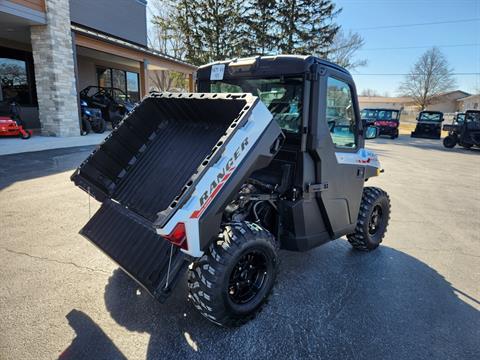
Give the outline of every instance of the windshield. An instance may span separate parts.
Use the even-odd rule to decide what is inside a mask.
[[[361,118],[364,119],[376,119],[378,111],[373,109],[363,109],[361,112]]]
[[[397,120],[398,118],[398,111],[392,110],[380,110],[378,113],[378,120]]]
[[[437,122],[441,121],[442,117],[443,116],[439,113],[434,113],[422,112],[419,118],[420,121],[426,121]]]
[[[273,117],[284,131],[295,133],[299,133],[301,124],[303,99],[303,78],[291,78],[277,79],[240,79],[217,81],[210,83],[210,91],[222,93],[250,93],[259,97],[273,115]]]
[[[480,111],[471,112],[469,111],[465,114],[465,118],[467,122],[480,122]]]
[[[465,115],[464,113],[460,113],[459,115],[458,113],[455,119],[456,122],[459,123],[463,123],[465,119]]]

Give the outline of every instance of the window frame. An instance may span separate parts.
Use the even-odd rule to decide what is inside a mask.
[[[140,80],[139,73],[134,71],[115,68],[98,65],[96,67],[97,86],[102,87],[100,84],[100,77],[99,70],[106,70],[110,73],[110,77],[109,86],[103,86],[111,89],[119,89],[123,91],[127,96],[129,101],[131,101],[128,90],[128,78],[127,74],[129,73],[136,74],[137,78],[138,90],[137,89],[138,95],[138,100],[135,100],[135,102],[141,100],[140,87]],[[125,88],[113,87],[113,72],[114,70],[123,72],[123,76],[125,83]]]
[[[335,150],[341,150],[341,152],[351,152],[356,153],[362,146],[361,141],[362,139],[360,135],[363,129],[360,119],[361,119],[359,112],[358,101],[355,88],[351,85],[353,80],[340,76],[336,73],[330,72],[325,73],[325,90],[324,101],[325,107],[323,111],[324,123],[328,128],[327,116],[328,104],[328,82],[329,78],[336,80],[341,82],[347,86],[350,92],[351,100],[353,108],[353,114],[355,118],[355,128],[353,132],[355,145],[354,147],[342,147],[338,146],[334,141],[330,131],[328,131],[331,140]]]
[[[0,46],[0,58],[22,61],[25,63],[26,77],[28,92],[28,103],[18,104],[22,107],[38,107],[38,100],[36,90],[35,74],[34,71],[33,56],[31,52],[9,48],[8,47]]]

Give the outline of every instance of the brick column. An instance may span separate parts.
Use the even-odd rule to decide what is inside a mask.
[[[80,132],[76,85],[69,8],[69,0],[46,0],[46,10],[47,25],[31,26],[31,38],[34,63],[37,93],[42,134],[52,136],[79,136]]]

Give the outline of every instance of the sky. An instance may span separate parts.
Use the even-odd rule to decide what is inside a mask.
[[[347,32],[351,30],[359,33],[366,43],[357,54],[358,59],[367,59],[367,65],[352,72],[359,93],[365,89],[372,89],[383,95],[396,96],[398,87],[404,77],[403,75],[378,75],[382,74],[405,74],[425,51],[434,46],[439,47],[446,57],[455,73],[476,73],[455,76],[458,89],[471,93],[480,92],[480,0],[334,0],[335,4],[343,9],[335,21]],[[417,25],[411,24],[440,23],[441,24]],[[149,11],[149,26],[151,16]]]
[[[336,21],[347,32],[351,30],[357,32],[363,37],[365,44],[357,54],[358,58],[367,60],[368,65],[352,72],[358,91],[365,89],[374,89],[382,95],[398,96],[397,89],[404,76],[400,75],[371,75],[375,74],[404,74],[427,49],[433,46],[438,46],[449,62],[455,73],[476,73],[476,75],[455,75],[458,89],[471,93],[480,92],[480,0],[336,0],[336,4],[343,9]],[[415,25],[410,24],[438,23],[443,24]],[[411,26],[392,27],[398,25],[409,25]]]

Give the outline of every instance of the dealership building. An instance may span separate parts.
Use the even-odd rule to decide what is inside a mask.
[[[0,0],[0,101],[19,103],[23,120],[29,129],[40,130],[43,135],[56,136],[78,136],[80,131],[79,92],[87,86],[97,86],[119,88],[133,101],[137,101],[151,89],[150,74],[160,71],[172,71],[184,74],[187,86],[192,90],[194,66],[148,48],[147,37],[146,0]]]

